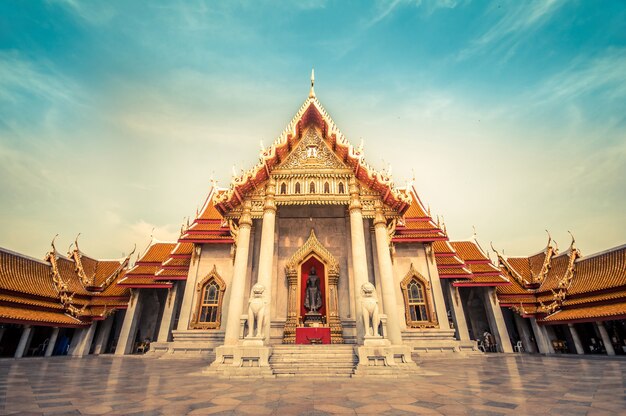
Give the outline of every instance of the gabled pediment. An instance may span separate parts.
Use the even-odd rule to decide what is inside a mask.
[[[334,171],[339,170],[351,171],[350,167],[341,160],[327,145],[322,136],[322,132],[317,126],[309,126],[303,133],[302,137],[296,146],[283,161],[271,171],[277,173],[283,171],[311,171],[330,170]]]
[[[359,181],[378,195],[386,205],[401,215],[409,207],[411,200],[409,196],[395,187],[392,179],[388,173],[378,172],[366,163],[362,155],[362,149],[353,147],[339,130],[312,91],[308,98],[284,131],[269,148],[262,150],[258,164],[238,177],[233,178],[229,189],[216,193],[214,199],[215,206],[223,216],[236,210],[247,196],[256,193],[275,172],[287,170],[316,170],[321,173],[327,170],[337,170],[348,175],[354,175]],[[316,151],[318,156],[313,157]]]

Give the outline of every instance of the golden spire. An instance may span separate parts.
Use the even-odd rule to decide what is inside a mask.
[[[314,67],[311,72],[311,86],[310,91],[309,98],[315,98],[314,85],[315,80],[314,75]]]

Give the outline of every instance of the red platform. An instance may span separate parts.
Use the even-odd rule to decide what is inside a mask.
[[[311,344],[310,340],[315,339],[321,339],[322,344],[331,344],[331,337],[330,328],[326,327],[296,327],[296,344]]]

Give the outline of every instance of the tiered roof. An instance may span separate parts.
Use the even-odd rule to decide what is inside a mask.
[[[498,254],[501,269],[513,283],[510,287],[498,287],[498,296],[502,306],[507,306],[524,316],[534,316],[539,322],[552,323],[559,323],[589,321],[611,319],[622,319],[626,314],[626,244],[588,257],[582,257],[574,245],[574,239],[566,252],[558,254],[556,248],[552,247],[549,239],[548,246],[542,252],[528,257],[505,257]]]
[[[157,280],[157,274],[162,268],[162,264],[169,259],[172,252],[176,247],[182,244],[173,242],[162,242],[153,239],[145,251],[143,255],[139,257],[134,266],[126,273],[124,278],[119,281],[118,285],[131,288],[171,288],[172,284],[169,280],[165,281]]]
[[[205,244],[226,243],[232,244],[234,241],[231,234],[229,224],[222,215],[216,208],[214,200],[219,198],[227,191],[212,188],[202,208],[190,226],[183,228],[179,241],[185,243]],[[192,248],[189,248],[189,253],[191,253]]]
[[[472,273],[452,246],[449,241],[435,241],[433,245],[439,277],[445,279],[470,279]]]
[[[409,208],[411,201],[410,197],[404,192],[395,187],[391,175],[387,172],[378,172],[364,161],[362,147],[356,148],[350,144],[318,100],[311,88],[311,92],[297,113],[279,137],[275,140],[271,146],[261,152],[259,163],[241,175],[234,178],[229,189],[223,192],[215,193],[213,198],[215,207],[221,214],[230,212],[241,204],[245,195],[260,187],[268,180],[272,171],[282,163],[301,140],[306,129],[310,126],[314,126],[319,129],[323,140],[343,164],[354,173],[358,180],[372,190],[380,194],[385,205],[395,210],[401,215]]]
[[[425,242],[444,241],[448,239],[445,233],[433,220],[430,214],[424,207],[419,197],[414,189],[400,190],[400,193],[409,197],[410,203],[402,219],[396,226],[392,242]]]
[[[452,284],[458,287],[484,286],[489,287],[510,285],[509,279],[506,278],[497,267],[493,265],[490,259],[475,240],[466,240],[464,241],[451,241],[450,245],[454,251],[463,262],[465,267],[470,273],[468,279],[458,280]]]
[[[58,253],[53,242],[51,250],[43,261],[0,248],[0,322],[72,327],[83,326],[95,320],[105,319],[113,310],[126,308],[129,297],[127,289],[115,285],[124,275],[130,256],[117,260],[98,260],[81,253],[77,246],[67,257]]]

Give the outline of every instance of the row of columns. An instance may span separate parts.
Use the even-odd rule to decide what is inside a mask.
[[[522,342],[527,352],[535,353],[536,352],[543,354],[554,354],[555,352],[552,342],[555,338],[553,327],[538,324],[535,318],[529,318],[530,323],[534,334],[538,352],[535,346],[531,339],[530,333],[526,319],[514,313],[515,323]],[[605,347],[607,355],[615,355],[615,351],[609,336],[603,322],[596,322],[595,325]],[[577,330],[573,324],[569,323],[565,327],[569,333],[574,345],[575,354],[581,355],[585,354],[584,348]]]
[[[237,249],[235,258],[230,298],[225,329],[224,345],[235,345],[239,337],[240,317],[243,310],[243,304],[252,221],[250,201],[244,201],[242,214],[239,220],[239,228],[236,244]],[[376,206],[376,216],[374,222],[378,263],[380,269],[383,309],[389,312],[387,318],[387,335],[392,344],[402,344],[399,317],[394,313],[396,306],[396,296],[386,223],[380,201]],[[265,287],[265,296],[267,304],[266,316],[271,316],[271,301],[273,269],[276,208],[275,199],[275,180],[270,178],[266,187],[266,195],[262,222],[261,239],[257,282]],[[351,197],[349,208],[352,262],[354,276],[356,305],[360,305],[362,284],[369,282],[362,208],[357,181],[353,178],[348,186]],[[356,311],[357,333],[364,334],[361,312],[361,308],[357,306]],[[265,338],[269,339],[270,320],[266,319]]]
[[[97,321],[85,328],[76,328],[68,355],[78,357],[88,355],[92,345],[94,336],[96,332]],[[21,336],[14,354],[14,358],[21,358],[25,356],[30,346],[35,331],[35,327],[28,325],[23,325]],[[107,320],[101,321],[99,334],[95,341],[94,352],[95,355],[101,354],[104,350],[109,337],[113,322],[114,317],[110,316]],[[60,327],[54,327],[48,339],[48,342],[45,348],[43,356],[48,357],[52,356],[54,351],[60,330]],[[0,342],[5,330],[4,328],[0,328]]]

